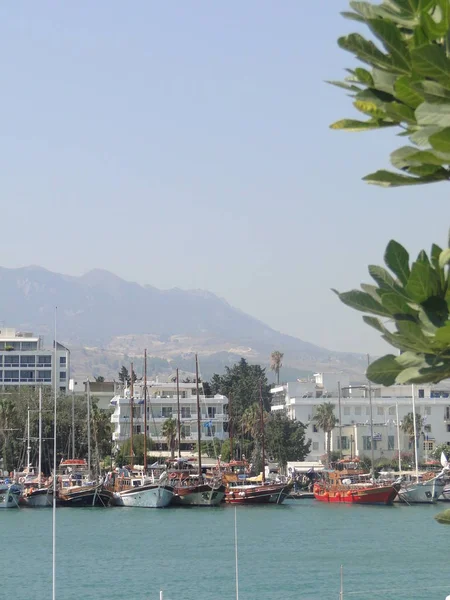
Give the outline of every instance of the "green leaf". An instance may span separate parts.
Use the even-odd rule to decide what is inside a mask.
[[[429,142],[434,149],[438,151],[450,154],[450,127],[447,127],[437,132],[432,134],[429,138]]]
[[[365,69],[360,67],[359,67],[355,69],[355,75],[360,83],[361,83],[368,86],[369,87],[373,87],[374,82],[371,73]]]
[[[417,262],[417,261],[412,264],[411,273],[407,284],[405,287],[406,291],[414,301],[421,303],[428,299],[428,298],[437,294],[439,290],[439,283],[435,272],[430,265],[423,262]]]
[[[449,346],[450,346],[450,325],[446,325],[446,326],[440,328],[436,330],[435,337],[436,341],[441,342]]]
[[[430,136],[442,129],[438,126],[428,126],[426,127],[421,127],[410,136],[410,141],[421,147],[428,146],[429,144],[429,140]]]
[[[446,179],[443,177],[436,178],[432,177],[413,177],[402,175],[384,170],[380,170],[372,174],[366,176],[362,179],[371,184],[380,185],[386,187],[396,187],[408,185],[418,185]]]
[[[329,128],[337,130],[356,131],[363,131],[367,130],[378,129],[382,127],[393,126],[393,123],[386,123],[372,120],[364,122],[356,120],[350,119],[344,119],[333,123]]]
[[[394,279],[388,272],[387,270],[381,267],[374,265],[369,265],[368,267],[369,273],[371,276],[381,288],[386,288],[398,292],[399,288]]]
[[[378,67],[386,69],[404,74],[405,71],[392,64],[391,59],[380,51],[373,42],[367,40],[360,35],[355,33],[342,37],[338,39],[338,45],[343,49],[353,53],[358,59],[375,67]]]
[[[432,16],[426,11],[422,10],[420,14],[421,24],[429,40],[437,40],[444,37],[447,33],[449,28],[448,17],[448,0],[441,2],[438,0],[440,16],[439,21],[437,18],[438,11],[436,9]]]
[[[363,318],[364,322],[371,326],[377,330],[382,333],[385,333],[387,330],[378,318],[365,315]]]
[[[404,121],[410,124],[416,124],[416,119],[414,110],[408,106],[404,104],[397,102],[392,102],[386,105],[385,109],[388,115],[392,118],[400,122]]]
[[[355,85],[344,82],[338,81],[326,81],[328,84],[344,89],[348,91],[357,92],[361,91],[361,88],[360,88]]]
[[[414,109],[418,107],[424,100],[423,96],[413,88],[412,83],[413,82],[412,78],[406,76],[402,76],[397,79],[394,85],[395,97],[396,95],[397,99]]]
[[[373,285],[369,284],[362,283],[361,286],[362,290],[370,295],[378,302],[380,302],[380,297],[378,294],[378,287]]]
[[[378,302],[370,295],[364,292],[357,290],[351,290],[351,291],[338,294],[341,301],[345,304],[357,310],[391,318],[391,314]]]
[[[445,281],[445,273],[439,264],[439,257],[442,252],[442,248],[437,245],[433,243],[431,250],[431,262],[435,270],[439,276],[441,285],[441,289],[444,289]]]
[[[366,374],[369,380],[382,385],[389,386],[394,384],[398,375],[402,371],[402,367],[396,362],[396,356],[389,354],[371,363],[368,368]]]
[[[418,124],[423,126],[436,125],[441,128],[450,127],[450,103],[446,104],[441,104],[424,102],[416,109],[415,114]]]
[[[425,45],[411,51],[412,64],[413,70],[424,77],[430,79],[434,79],[441,83],[445,88],[450,88],[450,61],[447,57],[443,46],[437,45]]]
[[[375,68],[372,71],[374,83],[376,89],[392,95],[393,97],[395,93],[394,89],[396,81],[398,76],[388,71],[383,70]]]
[[[442,269],[448,264],[450,263],[450,248],[446,248],[448,249],[443,250],[440,255],[439,258],[439,267]]]
[[[386,112],[378,107],[375,103],[361,100],[357,100],[353,103],[355,108],[361,112],[367,115],[377,119],[382,119],[386,117]]]
[[[416,314],[414,310],[410,308],[408,304],[402,296],[395,292],[384,292],[381,297],[381,303],[396,319],[401,317],[406,318],[406,314],[414,319],[415,314]]]
[[[411,59],[406,45],[403,40],[399,29],[395,24],[387,20],[378,18],[376,19],[367,19],[367,24],[374,34],[382,43],[387,52],[389,53],[392,61],[392,65],[405,74],[411,73]]]
[[[426,362],[423,355],[415,353],[410,351],[406,351],[396,357],[396,363],[405,368],[414,367],[418,367],[426,365]]]
[[[429,338],[425,336],[419,324],[413,323],[409,321],[396,321],[396,324],[398,331],[402,337],[406,338],[410,343],[412,347],[422,352],[429,352],[431,348]]]
[[[418,166],[412,165],[407,169],[408,173],[422,177],[427,177],[432,176],[434,177],[439,176],[440,180],[448,179],[448,172],[444,169],[440,167],[433,164],[424,164]]]
[[[446,89],[440,84],[434,81],[423,80],[421,81],[414,81],[412,84],[413,88],[420,94],[422,95],[424,100],[433,103],[444,103],[449,101],[450,97],[450,91]]]

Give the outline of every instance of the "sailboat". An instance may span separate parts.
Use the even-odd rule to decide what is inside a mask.
[[[198,439],[197,443],[198,449],[198,468],[195,474],[185,470],[173,471],[169,476],[173,486],[174,495],[173,504],[187,506],[216,506],[220,504],[224,498],[225,492],[225,487],[222,482],[222,477],[218,478],[206,479],[203,475],[202,469],[201,444],[201,416],[199,388],[198,358],[196,354],[196,381],[197,415]],[[180,439],[178,439],[178,445],[180,448]]]
[[[414,436],[415,475],[415,480],[410,483],[403,483],[398,493],[398,498],[408,504],[415,503],[435,503],[444,490],[445,484],[444,476],[449,470],[450,466],[444,454],[441,454],[441,459],[442,471],[435,476],[432,475],[427,477],[426,474],[421,477],[419,475],[416,420],[415,399],[415,386],[412,384],[412,408],[413,414]]]
[[[133,464],[130,470],[123,470],[118,478],[114,474],[114,505],[121,506],[147,508],[160,508],[167,507],[171,502],[173,498],[173,488],[166,483],[167,478],[167,474],[163,473],[159,479],[155,481],[155,477],[149,477],[147,473],[147,449],[146,445],[147,439],[147,349],[144,353],[144,468],[142,473],[134,473]],[[134,403],[133,392],[133,365],[131,365],[130,405],[131,415],[131,430],[130,434],[131,444],[131,461],[133,462],[132,442],[133,438],[133,407]]]
[[[244,465],[244,472],[247,471],[245,461],[231,461],[228,469],[223,475],[224,479],[226,483],[225,502],[232,504],[265,504],[269,503],[278,504],[282,504],[291,491],[292,485],[291,481],[286,483],[270,482],[266,482],[265,475],[265,447],[264,424],[264,414],[262,398],[262,390],[260,384],[259,394],[261,430],[262,450],[262,459],[263,469],[259,476],[252,478],[241,478],[239,473]]]

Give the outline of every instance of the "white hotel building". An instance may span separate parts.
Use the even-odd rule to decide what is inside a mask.
[[[169,417],[177,418],[177,391],[175,382],[169,382],[147,381],[147,435],[156,443],[166,444],[166,439],[161,432],[164,423]],[[223,395],[208,396],[200,395],[201,423],[201,438],[206,441],[214,438],[223,440],[228,438],[228,399]],[[182,450],[190,450],[193,444],[197,442],[197,411],[195,383],[179,383],[180,399],[181,444]],[[113,439],[117,446],[130,437],[130,389],[126,388],[122,394],[117,395],[111,400],[110,404],[114,411],[111,417],[111,421],[113,425]],[[142,382],[135,382],[133,393],[133,434],[144,433],[144,387]]]
[[[70,374],[70,351],[58,341],[56,351],[56,366],[55,362],[55,353],[53,348],[49,349],[44,348],[42,338],[29,332],[20,332],[10,328],[0,328],[0,389],[5,390],[15,387],[49,385],[53,385],[56,376],[56,388],[62,393],[66,393]]]
[[[307,425],[306,438],[311,440],[310,454],[304,460],[309,461],[319,461],[326,452],[326,439],[323,431],[319,430],[314,421],[317,406],[325,402],[331,402],[334,406],[334,413],[339,420],[338,381],[341,388],[341,411],[342,451],[344,456],[371,456],[371,443],[373,443],[375,459],[383,458],[396,459],[399,446],[402,453],[412,453],[413,447],[407,435],[400,430],[400,441],[397,435],[397,410],[399,424],[408,413],[412,413],[412,385],[398,385],[387,387],[372,385],[373,440],[371,440],[370,419],[369,390],[368,385],[360,386],[351,386],[348,376],[341,373],[319,373],[310,380],[292,382],[272,388],[272,411],[283,410],[290,417]],[[450,379],[435,385],[426,384],[414,385],[416,413],[421,415],[424,424],[420,433],[419,451],[423,460],[438,445],[444,443],[448,445],[450,455]],[[334,452],[340,450],[338,424],[331,434],[331,447]]]

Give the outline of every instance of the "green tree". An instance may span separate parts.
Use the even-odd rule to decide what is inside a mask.
[[[402,431],[408,435],[411,444],[415,444],[418,455],[418,444],[421,432],[423,425],[423,419],[420,414],[416,413],[416,431],[417,435],[415,439],[414,432],[414,415],[411,411],[411,413],[406,414],[402,421],[401,426]]]
[[[95,377],[95,381],[99,383],[103,383],[105,381],[105,377],[100,375]]]
[[[441,443],[433,449],[433,450],[430,454],[430,455],[432,459],[440,461],[441,457],[441,455],[443,452],[447,459],[450,458],[450,446],[446,443]]]
[[[338,420],[334,413],[335,405],[329,402],[318,405],[313,420],[319,428],[323,430],[326,435],[327,444],[326,442],[327,461],[330,465],[331,453],[331,433],[338,423]]]
[[[125,384],[129,386],[131,382],[131,378],[130,374],[128,370],[125,366],[122,366],[120,372],[119,370],[118,377],[120,382],[125,385]],[[137,379],[136,373],[135,372],[133,368],[133,383],[135,383]]]
[[[270,366],[271,370],[275,372],[276,376],[277,385],[279,385],[279,382],[280,370],[282,366],[282,362],[284,355],[285,354],[277,350],[272,352],[271,357],[271,364]]]
[[[265,427],[266,431],[266,444],[268,452],[278,463],[284,471],[288,461],[303,461],[309,452],[311,443],[311,440],[305,440],[306,426],[300,422],[291,419],[280,410],[270,414]]]
[[[166,439],[167,446],[171,453],[171,458],[174,458],[176,445],[177,429],[177,420],[171,417],[166,419],[162,426],[161,433]]]
[[[356,32],[338,39],[338,45],[351,53],[366,66],[349,69],[350,74],[344,82],[329,82],[344,88],[353,98],[353,106],[368,120],[343,119],[333,124],[331,128],[352,131],[363,131],[393,127],[402,129],[399,135],[409,138],[410,144],[395,150],[391,155],[391,163],[401,173],[382,170],[364,177],[367,182],[387,186],[396,186],[422,184],[450,180],[450,62],[449,53],[450,9],[448,0],[386,0],[380,4],[350,1],[352,11],[343,13],[345,17],[366,25],[377,44]]]
[[[131,439],[125,440],[121,446],[115,460],[116,464],[121,467],[127,465],[133,464],[134,465],[143,465],[144,461],[144,434],[133,435],[133,457],[131,457]],[[152,440],[147,436],[147,451],[152,450]]]

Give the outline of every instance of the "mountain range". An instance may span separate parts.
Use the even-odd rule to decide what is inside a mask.
[[[139,365],[146,347],[156,370],[159,363],[162,371],[170,371],[181,363],[186,366],[192,363],[192,353],[199,353],[204,378],[223,370],[224,365],[231,364],[243,356],[251,362],[269,363],[270,353],[276,349],[284,353],[283,379],[293,378],[318,370],[341,370],[356,374],[364,373],[364,355],[334,352],[275,330],[208,291],[173,289],[165,290],[126,281],[108,271],[95,269],[79,277],[58,274],[37,266],[19,268],[0,268],[0,319],[5,327],[12,327],[44,336],[49,343],[53,337],[54,310],[56,305],[58,339],[69,346],[72,353],[72,366],[75,374],[101,374],[107,377],[115,376],[120,365],[135,357]]]

